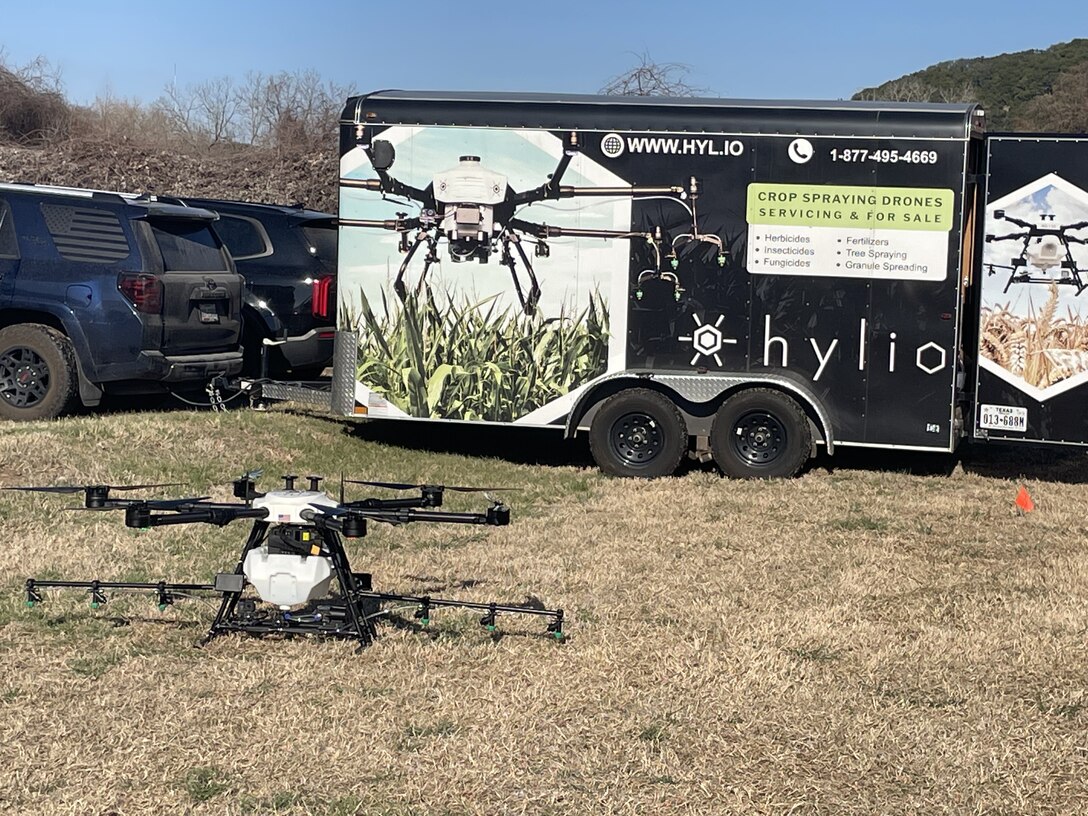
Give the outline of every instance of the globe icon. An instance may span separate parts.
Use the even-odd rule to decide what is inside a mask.
[[[624,149],[624,143],[622,137],[615,133],[610,133],[603,137],[601,144],[601,149],[604,154],[611,158],[617,157],[623,153]]]

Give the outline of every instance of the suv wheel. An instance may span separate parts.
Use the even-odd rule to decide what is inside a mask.
[[[22,324],[0,329],[0,417],[13,420],[52,419],[71,410],[78,404],[78,376],[75,354],[68,338],[53,328],[38,324]]]

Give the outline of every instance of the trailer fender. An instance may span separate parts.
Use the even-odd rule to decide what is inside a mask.
[[[708,428],[714,414],[726,397],[743,389],[755,387],[768,387],[783,391],[798,401],[809,417],[815,432],[823,441],[829,454],[834,452],[833,428],[830,416],[819,398],[802,384],[782,376],[771,374],[710,374],[690,375],[623,371],[607,375],[598,380],[580,396],[567,418],[565,432],[566,438],[573,438],[598,404],[611,395],[628,388],[646,388],[661,392],[675,402],[687,419],[690,428],[697,428],[699,418],[706,418]]]

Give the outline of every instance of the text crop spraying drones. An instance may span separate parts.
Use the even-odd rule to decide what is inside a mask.
[[[1079,269],[1071,251],[1071,244],[1088,244],[1088,238],[1080,238],[1067,233],[1088,227],[1088,220],[1064,225],[1055,224],[1055,214],[1042,215],[1040,224],[1035,224],[1010,216],[1003,210],[996,210],[994,214],[997,219],[1003,219],[1023,229],[1004,235],[985,235],[986,242],[1005,241],[1022,241],[1023,245],[1019,255],[1011,260],[1011,265],[988,264],[988,275],[994,275],[997,268],[1011,270],[1003,291],[1005,294],[1013,283],[1046,284],[1054,283],[1075,286],[1077,296],[1088,286],[1082,280]],[[1051,269],[1058,269],[1060,274],[1055,278],[1048,276]]]
[[[491,254],[498,253],[502,264],[509,269],[521,307],[526,314],[534,314],[541,292],[532,264],[522,245],[525,235],[535,246],[534,257],[547,258],[550,254],[548,238],[575,237],[647,240],[657,260],[655,273],[669,272],[662,266],[669,262],[674,271],[677,250],[687,242],[708,242],[718,246],[718,265],[725,266],[724,244],[718,236],[699,233],[695,202],[699,193],[697,180],[692,176],[687,186],[575,187],[561,184],[562,177],[581,148],[579,132],[566,134],[563,154],[556,168],[543,185],[520,193],[511,188],[505,175],[484,168],[478,156],[461,156],[457,167],[436,174],[424,189],[400,181],[387,173],[395,161],[395,149],[389,141],[371,138],[368,126],[360,125],[357,131],[358,144],[366,152],[378,179],[341,179],[342,186],[372,191],[416,203],[421,212],[410,219],[407,213],[397,213],[396,219],[340,219],[340,226],[376,228],[395,231],[400,235],[399,250],[405,254],[393,286],[402,301],[408,296],[404,277],[416,252],[425,245],[424,264],[414,291],[419,294],[431,265],[439,261],[439,241],[446,240],[450,259],[456,264],[473,260],[487,264]],[[537,202],[577,197],[667,197],[681,203],[691,216],[691,230],[669,241],[659,226],[648,232],[557,227],[516,218],[518,210]],[[527,294],[519,278],[515,252],[529,280]],[[668,243],[668,252],[662,253],[662,243]]]
[[[233,494],[240,502],[214,502],[202,497],[161,500],[112,498],[111,491],[173,486],[166,485],[55,487],[13,487],[4,489],[66,494],[84,492],[84,510],[124,510],[125,525],[137,529],[201,522],[222,527],[242,518],[254,521],[233,572],[217,574],[211,584],[144,582],[27,580],[25,588],[28,606],[42,603],[44,588],[79,588],[89,590],[93,607],[107,603],[107,590],[144,590],[156,593],[161,610],[180,597],[206,592],[222,594],[218,612],[203,642],[232,631],[254,635],[317,635],[356,639],[362,648],[376,637],[373,621],[384,602],[415,607],[415,619],[427,626],[436,607],[458,607],[484,612],[479,623],[493,633],[499,614],[525,614],[547,618],[547,633],[561,641],[564,637],[564,610],[377,592],[371,590],[371,574],[352,572],[342,539],[365,537],[369,520],[395,525],[419,522],[502,526],[510,523],[510,508],[494,499],[483,513],[440,511],[445,490],[487,493],[502,488],[472,488],[342,480],[339,501],[319,489],[321,477],[310,476],[307,490],[295,489],[296,476],[284,476],[284,488],[260,494],[255,487],[260,471],[251,471],[233,482]],[[420,490],[418,498],[344,500],[344,484],[357,484],[396,490]],[[339,593],[331,594],[334,579]]]

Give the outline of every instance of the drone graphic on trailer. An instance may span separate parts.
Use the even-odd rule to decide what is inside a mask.
[[[392,611],[382,604],[413,608],[419,625],[428,625],[435,608],[458,607],[482,612],[480,624],[495,633],[497,616],[511,613],[547,618],[547,633],[559,641],[565,637],[563,609],[546,609],[537,602],[520,605],[478,602],[373,591],[370,573],[353,572],[342,540],[365,537],[368,521],[399,525],[417,522],[502,526],[510,523],[510,509],[494,498],[484,512],[449,512],[440,509],[445,491],[490,493],[504,488],[480,488],[342,479],[338,501],[320,489],[321,476],[308,476],[308,489],[295,489],[296,476],[285,475],[282,489],[259,493],[255,485],[261,471],[250,471],[233,482],[234,502],[213,502],[207,496],[160,500],[112,497],[112,492],[177,486],[173,485],[12,487],[3,489],[60,494],[84,493],[84,509],[94,511],[123,510],[125,526],[140,529],[198,522],[223,527],[237,520],[250,519],[253,523],[233,572],[218,573],[212,583],[80,581],[26,579],[25,590],[28,607],[44,602],[44,589],[82,589],[89,592],[93,608],[107,603],[107,592],[146,591],[155,594],[161,611],[178,599],[212,592],[221,596],[218,612],[201,645],[219,635],[232,632],[253,635],[315,635],[357,640],[360,649],[376,639],[375,619]],[[417,497],[344,499],[345,484],[420,492]]]
[[[1020,241],[1022,245],[1019,255],[1013,258],[1010,265],[988,264],[988,275],[994,275],[997,269],[1008,269],[1010,273],[1002,293],[1007,293],[1012,283],[1043,284],[1058,284],[1075,286],[1077,296],[1087,287],[1082,278],[1071,248],[1072,244],[1088,244],[1088,237],[1079,237],[1068,233],[1088,228],[1088,221],[1059,225],[1054,214],[1045,214],[1040,217],[1040,223],[1036,224],[1009,215],[1003,210],[995,210],[994,217],[1018,226],[1021,230],[1003,235],[985,235],[985,242]],[[1058,273],[1056,277],[1051,274],[1055,269]]]
[[[652,247],[657,267],[651,275],[669,274],[663,264],[670,263],[675,270],[676,252],[690,240],[717,245],[719,266],[726,265],[725,247],[719,236],[700,234],[695,206],[699,183],[693,176],[687,186],[578,187],[560,184],[573,158],[581,152],[580,134],[574,130],[565,136],[563,156],[542,186],[520,192],[513,189],[505,175],[485,168],[479,156],[461,155],[457,166],[435,174],[425,188],[412,187],[389,174],[395,160],[395,148],[388,140],[372,139],[369,126],[360,126],[356,137],[378,177],[374,179],[341,179],[342,186],[372,191],[401,204],[405,198],[419,206],[419,214],[412,217],[400,211],[395,219],[340,219],[340,226],[385,229],[400,234],[399,250],[405,255],[394,283],[394,291],[404,301],[409,293],[404,278],[416,253],[425,247],[424,262],[413,292],[420,293],[432,264],[440,262],[439,244],[444,241],[450,261],[487,263],[493,253],[499,255],[499,263],[509,269],[521,308],[527,314],[534,314],[541,292],[536,273],[523,244],[526,239],[534,244],[534,257],[542,259],[550,257],[549,239],[563,237],[646,240]],[[691,215],[691,231],[668,241],[668,252],[661,251],[667,240],[659,226],[647,232],[558,227],[517,218],[518,210],[538,202],[576,197],[668,197],[680,203]],[[519,261],[529,282],[524,287],[517,268]]]

